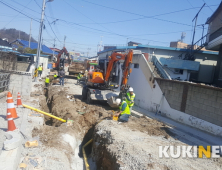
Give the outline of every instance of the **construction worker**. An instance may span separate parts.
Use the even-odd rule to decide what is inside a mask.
[[[50,82],[49,76],[48,75],[45,79],[45,86],[48,87]]]
[[[54,81],[57,77],[56,72],[54,75]]]
[[[42,70],[43,70],[42,65],[39,65],[38,70],[39,77],[41,78]]]
[[[82,75],[82,71],[78,74],[77,78],[78,80],[82,78],[83,76]]]
[[[65,72],[63,68],[64,67],[61,67],[59,73],[60,78],[59,76],[60,80],[60,85],[64,86],[64,82]]]
[[[118,121],[121,122],[128,122],[128,121],[130,114],[130,110],[128,105],[126,101],[121,101],[120,97],[119,99],[118,97],[116,100],[117,105],[119,105],[119,107],[120,111],[116,113],[116,116],[120,116],[119,117]]]
[[[130,113],[132,110],[132,108],[134,104],[135,94],[134,92],[133,94],[133,89],[131,86],[129,89],[129,92],[127,92],[126,97],[126,101],[130,109]]]

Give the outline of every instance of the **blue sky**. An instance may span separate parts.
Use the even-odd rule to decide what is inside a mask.
[[[204,24],[221,2],[221,0],[54,0],[53,2],[49,2],[46,4],[45,15],[45,26],[46,28],[43,32],[43,43],[51,48],[55,38],[56,40],[56,47],[59,48],[63,47],[64,36],[66,36],[66,46],[68,50],[74,50],[86,53],[88,50],[90,56],[96,55],[98,43],[102,40],[104,45],[125,45],[127,41],[134,41],[146,44],[164,46],[169,46],[170,42],[179,40],[182,32],[186,32],[186,36],[184,42],[191,43],[193,25],[192,20],[205,1],[207,5],[202,10],[199,15],[197,24]],[[37,21],[32,21],[32,36],[38,41],[39,27],[39,22],[41,15],[42,0],[0,0],[0,1],[17,10],[27,15],[27,17],[10,8],[1,3],[0,20],[1,28],[15,28],[29,33],[30,27],[30,17]],[[197,27],[197,31],[195,39],[196,41],[201,38],[202,31],[202,27]],[[59,20],[54,24],[48,24],[57,19]],[[205,34],[207,33],[207,27],[206,25]]]

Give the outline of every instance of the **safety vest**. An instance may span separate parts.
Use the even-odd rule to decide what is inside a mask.
[[[129,101],[126,97],[126,101],[130,108],[131,107],[135,104],[134,103],[135,94],[133,92],[133,95],[129,95],[131,94],[128,92],[127,95],[131,101]],[[133,103],[129,104],[132,100],[133,102]]]
[[[42,67],[41,66],[37,68],[39,69],[37,70],[42,71]]]
[[[57,75],[54,75],[54,78],[57,78]]]
[[[50,80],[47,76],[45,79],[45,83],[49,83],[50,81]]]
[[[130,116],[130,110],[128,104],[126,102],[127,101],[123,101],[120,107],[119,108],[122,112],[121,115],[124,114],[129,114]],[[125,109],[123,112],[122,110],[122,107],[124,103],[126,103],[127,105]]]
[[[79,76],[78,74],[77,79],[80,79],[82,76],[83,75],[79,73]]]

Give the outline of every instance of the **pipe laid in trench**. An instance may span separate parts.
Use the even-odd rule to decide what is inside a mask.
[[[51,114],[47,113],[37,109],[27,105],[22,104],[24,105],[22,106],[38,112],[53,118],[63,122],[65,123],[67,121],[63,119],[55,116]]]
[[[90,169],[87,158],[85,151],[85,147],[90,144],[93,140],[94,139],[92,139],[88,141],[82,148],[83,155],[85,164],[86,170],[90,170]]]

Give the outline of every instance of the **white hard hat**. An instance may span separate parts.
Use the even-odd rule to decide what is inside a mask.
[[[121,99],[119,98],[117,98],[116,101],[117,104],[119,105],[121,101]]]
[[[87,70],[84,71],[87,72]]]
[[[82,71],[79,72],[82,73]]]
[[[131,86],[129,89],[129,92],[133,92],[133,88]]]

